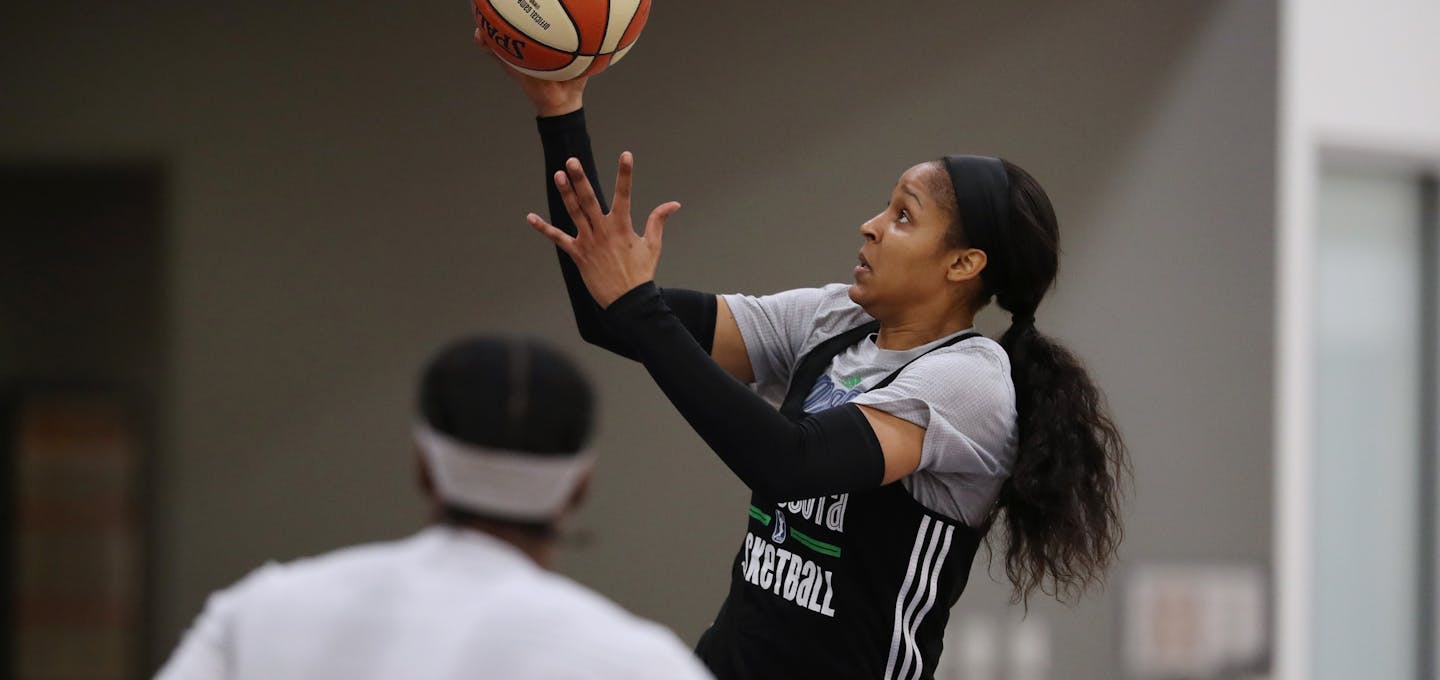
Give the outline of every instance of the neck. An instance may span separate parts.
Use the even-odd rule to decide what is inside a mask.
[[[879,348],[887,350],[905,350],[914,348],[967,329],[974,325],[974,313],[968,310],[951,310],[941,313],[936,313],[932,310],[916,310],[916,312],[925,312],[882,319],[876,343]]]

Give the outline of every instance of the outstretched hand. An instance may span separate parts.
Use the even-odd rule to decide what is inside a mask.
[[[592,297],[601,308],[606,307],[630,290],[654,278],[661,250],[665,221],[682,206],[673,200],[656,207],[648,217],[643,234],[635,233],[630,214],[630,200],[633,171],[633,155],[628,151],[621,154],[615,187],[614,203],[609,213],[604,213],[579,161],[574,158],[567,159],[565,171],[555,173],[553,179],[561,195],[567,211],[576,225],[577,235],[571,236],[533,213],[527,215],[528,223],[573,259]]]

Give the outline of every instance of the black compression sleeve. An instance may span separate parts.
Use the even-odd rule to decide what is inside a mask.
[[[537,118],[545,157],[547,198],[551,223],[573,237],[577,232],[553,180],[554,173],[563,170],[567,158],[579,158],[603,211],[609,211],[609,204],[599,178],[585,122],[583,109],[559,116]],[[557,254],[578,330],[582,338],[590,343],[631,359],[638,359],[634,350],[606,326],[598,306],[591,297],[576,266],[569,256],[557,248]],[[689,332],[700,344],[707,354],[712,350],[717,303],[714,295],[683,289],[664,289],[661,294]]]
[[[602,312],[607,322],[636,352],[660,388],[685,419],[730,468],[750,489],[775,500],[792,500],[871,488],[883,482],[884,458],[879,441],[865,417],[854,404],[845,404],[793,422],[719,367],[693,339],[671,311],[653,283],[646,283],[626,293]]]

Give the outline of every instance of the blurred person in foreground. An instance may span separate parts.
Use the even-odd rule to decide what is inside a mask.
[[[550,571],[559,523],[583,501],[594,457],[585,447],[592,428],[592,393],[586,379],[565,356],[533,340],[481,337],[457,341],[434,356],[422,373],[415,433],[421,487],[433,506],[433,525],[404,540],[353,547],[282,565],[269,563],[214,596],[157,677],[165,680],[196,678],[709,678],[691,652],[668,630],[636,617],[572,581]]]

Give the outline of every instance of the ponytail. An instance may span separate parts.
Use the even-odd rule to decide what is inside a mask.
[[[1018,443],[1010,478],[1003,484],[989,523],[1000,523],[1004,529],[1004,568],[1014,588],[1012,600],[1025,603],[1037,588],[1063,602],[1073,602],[1090,587],[1101,583],[1122,538],[1119,479],[1129,471],[1122,437],[1105,409],[1103,397],[1077,359],[1070,352],[1029,325],[1015,324],[999,341],[1009,355],[1016,394]]]
[[[1014,588],[1012,600],[1028,604],[1029,596],[1038,589],[1062,602],[1073,602],[1092,586],[1103,584],[1104,576],[1115,557],[1123,535],[1120,518],[1121,480],[1129,476],[1128,456],[1121,436],[1107,410],[1103,397],[1078,358],[1034,327],[1034,313],[1058,271],[1059,245],[1058,223],[1048,197],[1035,179],[1018,166],[1005,161],[1010,191],[1006,280],[993,283],[996,303],[1013,313],[1015,321],[1000,341],[1010,360],[1016,395],[1018,443],[1011,475],[1003,485],[989,521],[1004,526],[1004,569]]]
[[[984,249],[989,258],[975,310],[992,300],[1012,314],[1012,325],[999,340],[1010,361],[1016,397],[1018,445],[1012,469],[984,526],[993,559],[988,529],[997,523],[1003,526],[1003,559],[1014,602],[1027,604],[1036,589],[1068,604],[1090,588],[1102,584],[1122,539],[1120,508],[1123,481],[1131,474],[1126,447],[1106,407],[1103,396],[1075,355],[1035,328],[1035,312],[1058,272],[1059,248],[1058,222],[1047,195],[1035,179],[1015,164],[995,158],[979,172],[991,172],[988,182],[974,183],[975,170],[957,166],[953,156],[941,161],[952,183],[951,197],[966,191],[965,203],[957,200],[950,244]],[[988,200],[996,206],[988,215],[973,207]],[[978,218],[968,231],[962,215]],[[968,172],[969,182],[956,181],[959,172]]]

